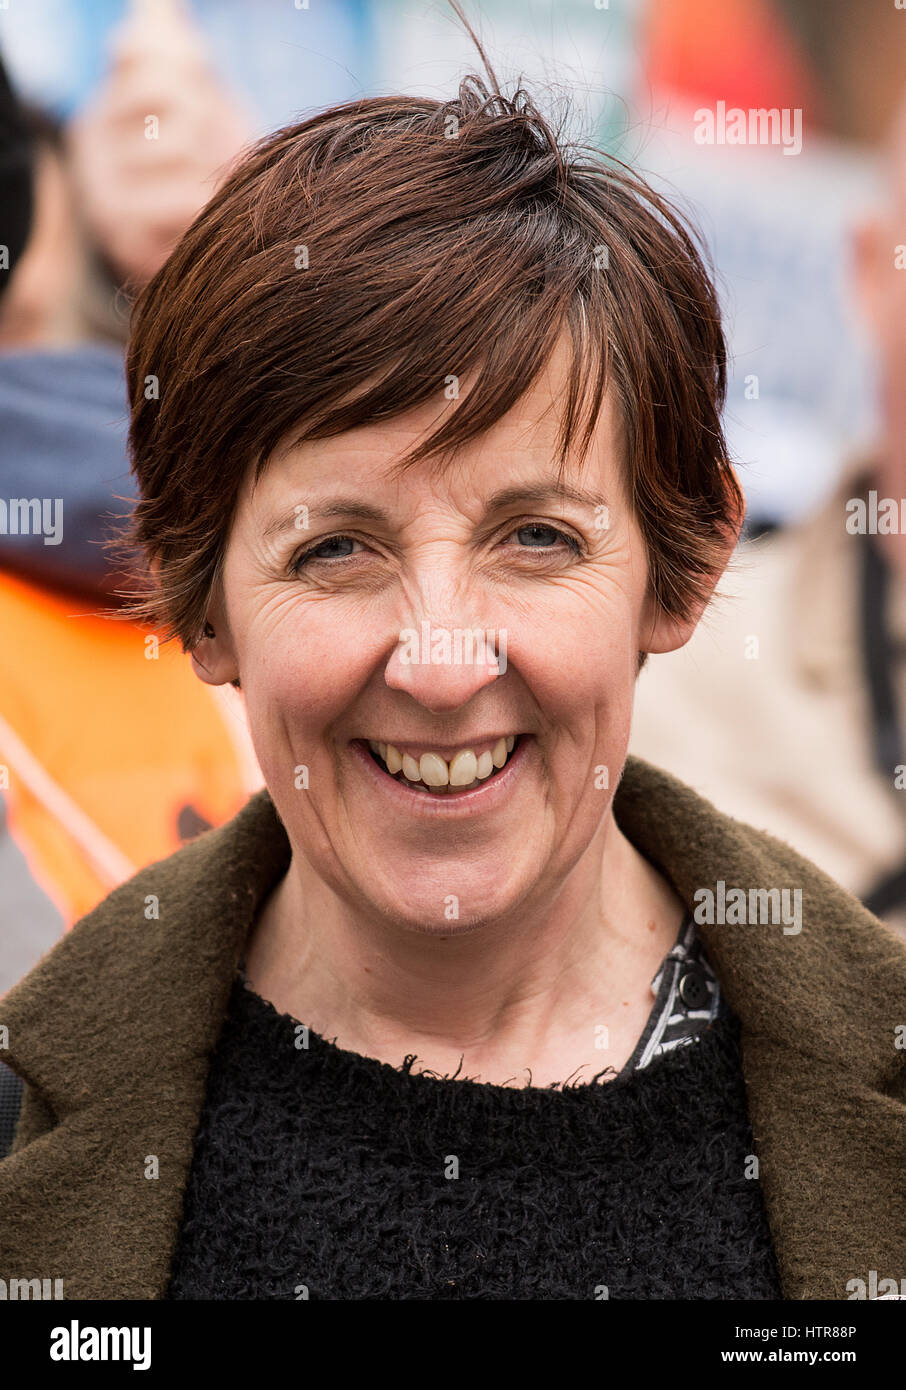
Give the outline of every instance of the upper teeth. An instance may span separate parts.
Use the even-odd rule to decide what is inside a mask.
[[[403,752],[391,743],[370,741],[370,748],[382,758],[391,774],[401,771],[408,781],[422,781],[428,787],[458,786],[465,787],[490,776],[494,769],[502,767],[515,744],[515,736],[500,738],[492,748],[478,755],[470,748],[459,749],[449,761],[434,752],[426,752],[417,759]]]

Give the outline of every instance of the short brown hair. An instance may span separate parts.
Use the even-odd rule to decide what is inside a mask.
[[[561,468],[578,434],[583,458],[592,438],[607,383],[616,385],[627,447],[626,489],[647,548],[651,589],[665,612],[680,617],[709,589],[727,531],[743,506],[719,420],[726,386],[726,349],[715,292],[694,237],[676,210],[625,164],[588,146],[561,140],[521,86],[509,98],[493,83],[469,75],[449,102],[404,96],[357,99],[280,130],[254,147],[207,205],[136,303],[127,368],[131,407],[130,447],[141,494],[129,534],[155,572],[152,590],[129,610],[153,619],[189,648],[199,639],[219,572],[238,492],[250,465],[260,475],[278,442],[324,437],[405,412],[438,394],[448,376],[477,371],[474,387],[398,468],[453,450],[494,424],[532,384],[567,327],[573,349],[559,443]]]

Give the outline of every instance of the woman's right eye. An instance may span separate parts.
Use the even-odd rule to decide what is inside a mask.
[[[353,553],[352,546],[361,546],[361,542],[352,537],[344,535],[338,535],[325,538],[299,554],[290,565],[291,572],[298,573],[303,566],[312,560],[319,560],[327,562],[344,559]]]

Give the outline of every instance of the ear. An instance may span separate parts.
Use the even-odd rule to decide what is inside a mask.
[[[644,653],[663,653],[680,649],[689,641],[698,625],[720,579],[725,571],[737,544],[745,516],[745,505],[743,501],[738,507],[734,505],[731,519],[721,534],[718,558],[698,598],[683,617],[673,617],[664,612],[649,589],[644,603],[640,631],[640,650]]]
[[[204,682],[212,685],[239,684],[239,673],[235,650],[225,611],[218,600],[211,603],[203,635],[189,653],[194,672]]]

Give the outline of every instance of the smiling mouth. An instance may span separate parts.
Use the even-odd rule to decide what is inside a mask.
[[[372,759],[385,774],[413,791],[432,796],[454,796],[472,791],[494,780],[505,768],[520,745],[522,735],[513,735],[499,741],[491,752],[478,758],[469,749],[459,754],[449,763],[437,754],[425,754],[417,761],[412,757],[401,755],[395,746],[373,741],[362,741]],[[469,782],[462,780],[471,773]]]

